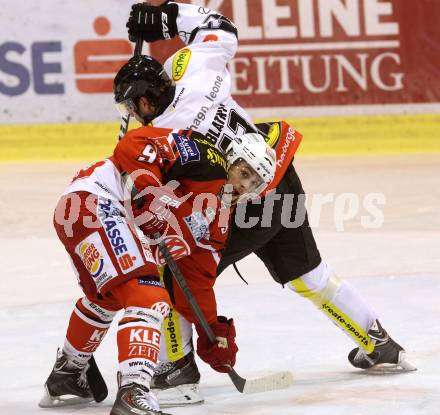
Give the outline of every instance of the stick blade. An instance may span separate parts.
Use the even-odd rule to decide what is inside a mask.
[[[265,392],[283,389],[287,388],[293,384],[293,376],[291,372],[287,371],[279,372],[259,378],[246,380],[243,390],[243,393],[248,394]]]

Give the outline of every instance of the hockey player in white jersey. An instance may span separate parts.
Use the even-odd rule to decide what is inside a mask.
[[[237,29],[231,21],[214,11],[193,5],[168,2],[161,6],[153,6],[142,3],[133,5],[127,25],[130,40],[134,41],[140,36],[148,42],[179,36],[186,46],[168,59],[162,69],[152,57],[141,56],[133,58],[143,69],[133,73],[122,67],[114,80],[115,101],[126,111],[130,111],[143,125],[150,123],[156,127],[187,128],[202,133],[211,144],[221,151],[225,151],[233,137],[249,132],[259,131],[267,135],[268,141],[277,151],[277,161],[282,160],[285,155],[279,145],[278,122],[270,128],[266,125],[254,125],[250,117],[231,96],[231,77],[226,65],[237,52]],[[280,224],[284,194],[296,194],[292,212],[306,212],[300,196],[304,194],[300,180],[290,162],[277,170],[277,177],[282,176],[275,191],[283,197],[273,201],[274,205],[271,227],[264,226],[262,222],[249,229],[243,229],[233,224],[229,241],[218,268],[218,275],[228,266],[253,252],[262,260],[276,282],[287,286],[293,291],[309,300],[337,326],[355,342],[356,346],[347,357],[353,366],[364,369],[377,368],[385,365],[408,369],[412,367],[404,360],[405,350],[391,338],[379,323],[378,315],[368,303],[349,283],[338,278],[329,264],[321,259],[306,214],[300,226],[290,229]],[[167,403],[174,404],[194,403],[202,400],[197,387],[200,376],[193,357],[189,324],[174,314],[174,320],[166,322],[165,332],[171,333],[175,337],[167,340],[169,362],[160,365],[152,384],[163,390],[165,398],[172,396]],[[155,80],[163,69],[174,82],[167,90],[157,90]],[[193,392],[190,400],[179,400],[170,388],[175,387],[185,394],[185,385]],[[250,204],[247,211],[251,217],[262,217],[262,205]],[[165,283],[171,273],[165,269]],[[182,334],[176,341],[176,332]]]

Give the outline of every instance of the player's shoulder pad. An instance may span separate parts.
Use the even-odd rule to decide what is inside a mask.
[[[222,15],[217,13],[213,13],[208,15],[202,24],[196,28],[192,31],[189,39],[188,44],[191,44],[199,31],[204,30],[222,30],[234,34],[238,39],[238,32],[237,28],[233,22],[226,17]]]

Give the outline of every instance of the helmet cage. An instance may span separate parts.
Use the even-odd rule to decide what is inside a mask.
[[[130,116],[134,117],[138,108],[136,104],[134,102],[132,98],[129,98],[125,100],[120,102],[116,102],[116,106],[118,110],[122,117]]]
[[[264,180],[259,173],[257,173],[253,167],[247,162],[245,158],[241,157],[239,157],[234,160],[230,166],[234,166],[242,162],[246,162],[246,167],[255,175],[257,176],[259,180],[258,182],[248,195],[247,199],[248,198],[249,198],[253,199],[255,195],[257,195],[264,191],[264,190],[267,186],[267,184]]]
[[[229,164],[231,166],[239,160],[244,160],[261,179],[262,183],[255,189],[255,193],[261,194],[272,181],[274,179],[276,166],[275,164],[276,160],[275,151],[269,147],[262,136],[256,133],[249,133],[239,137],[235,137],[226,150],[226,157]]]

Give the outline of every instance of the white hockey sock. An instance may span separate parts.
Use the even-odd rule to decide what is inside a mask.
[[[374,346],[367,333],[371,326],[378,317],[376,313],[372,308],[360,295],[349,282],[339,279],[328,264],[322,261],[318,267],[300,277],[289,282],[289,288],[311,301],[336,325],[344,331],[354,342],[368,353],[373,352]]]

